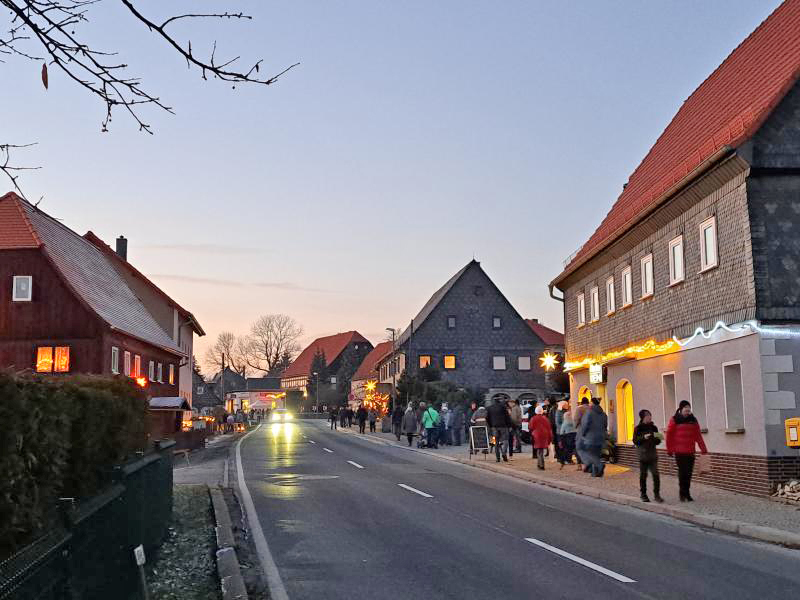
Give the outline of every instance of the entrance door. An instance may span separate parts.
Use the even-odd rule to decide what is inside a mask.
[[[635,426],[634,415],[634,407],[632,386],[628,380],[621,380],[616,387],[617,421],[617,443],[622,444],[624,443],[631,444],[633,439],[633,431]]]

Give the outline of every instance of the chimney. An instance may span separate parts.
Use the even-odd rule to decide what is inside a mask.
[[[531,322],[535,324],[538,324],[538,318],[534,318],[530,319]]]
[[[123,260],[127,261],[127,239],[123,236],[119,236],[116,240],[116,252]]]

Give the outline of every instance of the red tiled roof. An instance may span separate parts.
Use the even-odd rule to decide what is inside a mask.
[[[533,331],[542,341],[547,346],[564,346],[564,334],[549,328],[541,324],[535,319],[525,319],[526,322]]]
[[[361,334],[355,331],[340,333],[330,336],[318,338],[307,347],[300,354],[281,375],[282,379],[293,377],[310,375],[313,358],[318,349],[324,352],[328,364],[331,364],[351,342],[359,342],[370,343]]]
[[[800,0],[788,0],[779,7],[729,55],[726,59],[688,98],[632,175],[622,193],[598,228],[578,252],[558,279],[563,278],[623,233],[661,200],[663,195],[698,168],[714,159],[721,150],[739,146],[753,135],[797,80],[800,73]]]
[[[357,380],[368,379],[373,377],[377,377],[378,373],[376,368],[380,359],[389,354],[392,350],[392,341],[386,341],[379,344],[368,353],[354,374],[351,380]]]
[[[0,230],[2,234],[0,238],[0,250],[37,248],[41,246],[41,242],[25,213],[20,203],[19,197],[11,191],[0,198]]]

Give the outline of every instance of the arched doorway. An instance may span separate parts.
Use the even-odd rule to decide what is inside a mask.
[[[633,389],[631,383],[627,380],[621,380],[617,383],[616,390],[617,422],[617,444],[632,443],[635,424],[634,415]]]
[[[590,390],[587,386],[582,386],[578,393],[578,403],[580,404],[584,398],[590,401],[592,397],[592,394]]]
[[[502,393],[497,393],[493,395],[491,399],[493,403],[499,403],[497,402],[503,403],[511,399],[509,395],[501,392]]]

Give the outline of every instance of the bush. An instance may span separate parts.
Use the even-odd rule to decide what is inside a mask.
[[[12,550],[32,537],[56,512],[58,497],[83,498],[96,492],[110,480],[113,467],[135,451],[145,449],[147,400],[143,391],[126,377],[108,378],[82,376],[51,378],[0,372],[0,422],[3,428],[0,442],[0,555]]]

